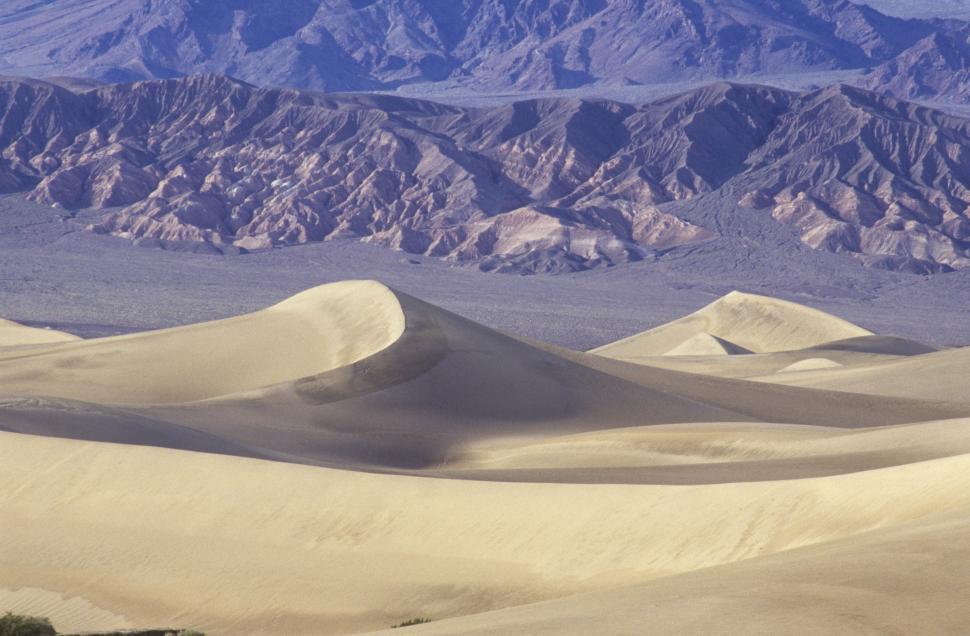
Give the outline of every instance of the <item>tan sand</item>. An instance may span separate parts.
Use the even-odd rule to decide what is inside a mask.
[[[592,353],[617,359],[634,360],[640,357],[661,355],[702,333],[706,333],[752,351],[760,353],[801,349],[836,340],[871,335],[869,331],[834,316],[799,304],[763,296],[738,292],[733,292],[688,316],[608,345],[595,349]]]
[[[290,381],[351,364],[384,349],[402,335],[405,319],[395,295],[383,285],[369,281],[354,281],[334,284],[310,290],[263,311],[226,320],[157,331],[91,340],[57,343],[28,350],[0,350],[0,385],[5,393],[28,393],[107,403],[163,403],[199,400]]]
[[[218,633],[339,633],[388,625],[415,615],[446,617],[647,580],[836,539],[970,505],[970,455],[961,455],[887,468],[814,479],[693,486],[649,486],[501,483],[380,475],[144,447],[86,442],[0,433],[0,479],[18,486],[0,493],[5,528],[0,543],[3,581],[8,589],[37,588],[84,601],[140,625],[181,623]]]
[[[844,365],[836,361],[829,358],[807,358],[793,363],[779,370],[778,373],[787,373],[837,368],[843,367]]]
[[[549,636],[597,634],[689,634],[727,636],[742,634],[840,634],[884,635],[889,634],[965,635],[970,619],[970,604],[961,601],[962,591],[970,588],[970,511],[962,511],[818,545],[643,583],[412,627],[408,633],[418,636],[504,636],[510,634]],[[387,636],[400,636],[396,630],[375,632]]]
[[[970,402],[970,348],[960,348],[916,356],[841,369],[828,369],[789,375],[757,377],[751,379],[797,386],[875,395],[956,402]]]
[[[49,329],[28,327],[8,320],[0,319],[0,348],[74,341],[80,339],[76,336],[65,332]]]
[[[113,338],[14,345],[0,349],[0,484],[0,609],[50,615],[62,631],[132,627],[191,627],[218,634],[335,634],[376,630],[419,615],[442,620],[407,633],[735,633],[912,631],[917,615],[930,632],[943,633],[960,622],[963,584],[948,591],[938,586],[965,581],[966,551],[958,545],[970,524],[970,401],[957,394],[966,375],[964,350],[933,352],[912,343],[878,337],[813,309],[734,293],[683,323],[603,356],[579,353],[507,336],[372,282],[358,281],[316,288],[266,310],[228,320]],[[825,389],[737,379],[741,374],[821,386]],[[663,356],[649,351],[709,351],[713,341],[721,354]],[[908,596],[894,605],[894,584]],[[820,358],[844,367],[818,369]],[[918,570],[932,570],[921,588]],[[844,562],[865,570],[845,572]]]
[[[732,343],[705,332],[691,337],[663,354],[667,356],[694,356],[711,355],[715,356],[740,354],[750,352]]]

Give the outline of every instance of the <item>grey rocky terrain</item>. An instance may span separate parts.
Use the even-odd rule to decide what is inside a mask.
[[[732,231],[726,217],[754,217],[795,226],[805,245],[850,254],[870,265],[913,272],[945,271],[970,266],[970,155],[970,121],[860,89],[840,85],[801,94],[767,87],[720,83],[637,106],[606,100],[550,98],[473,109],[381,95],[330,95],[279,89],[261,89],[220,75],[114,85],[76,93],[35,79],[0,81],[1,191],[26,192],[33,201],[70,210],[105,210],[89,229],[159,246],[254,250],[348,237],[413,253],[477,264],[481,269],[526,272],[571,271],[638,260],[680,246],[703,244]],[[712,192],[719,195],[718,214],[697,215],[687,203]]]

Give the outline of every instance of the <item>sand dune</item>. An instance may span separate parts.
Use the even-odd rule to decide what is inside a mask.
[[[844,367],[869,365],[899,358],[902,356],[837,350],[831,351],[810,348],[794,351],[743,355],[659,356],[640,357],[629,361],[636,364],[657,368],[725,378],[747,379],[777,373],[791,366],[807,360],[828,359],[835,365]]]
[[[571,435],[536,438],[497,438],[469,444],[449,462],[435,469],[435,473],[468,478],[516,481],[568,481],[580,475],[601,475],[601,482],[626,483],[713,483],[776,480],[848,473],[970,453],[970,418],[854,430],[815,426],[775,424],[706,423],[626,428]]]
[[[643,629],[692,633],[777,632],[789,617],[807,632],[900,629],[914,624],[901,605],[885,611],[886,577],[917,587],[915,576],[885,554],[911,536],[915,560],[967,556],[937,542],[961,538],[970,512],[970,403],[960,390],[967,357],[962,349],[934,352],[916,343],[878,336],[799,305],[734,293],[688,318],[591,355],[505,335],[374,282],[356,281],[315,288],[263,311],[222,321],[89,341],[24,342],[0,348],[0,481],[14,486],[0,491],[0,610],[44,613],[63,630],[173,625],[203,629],[212,634],[334,634],[377,630],[419,615],[441,620],[413,633],[641,633]],[[844,560],[867,568],[857,579],[840,574]],[[947,594],[925,591],[912,597],[943,605]],[[950,568],[933,574],[940,583],[963,580]],[[943,631],[957,619],[937,618],[925,624]],[[744,590],[745,602],[733,603],[733,589]]]
[[[416,615],[446,617],[661,577],[848,536],[970,505],[970,456],[964,455],[817,479],[694,486],[648,486],[503,483],[380,475],[136,446],[114,445],[2,433],[0,472],[5,484],[17,479],[18,487],[0,494],[6,524],[0,545],[6,587],[35,588],[78,598],[136,624],[168,624],[177,619],[216,633],[336,633],[379,627]],[[57,524],[37,526],[37,518],[56,514]]]
[[[377,282],[355,281],[315,288],[265,310],[237,318],[159,331],[92,340],[57,343],[24,351],[0,351],[0,385],[5,393],[24,393],[107,403],[161,403],[194,401],[290,381],[344,366],[380,351],[399,338],[404,328],[404,316],[393,293]]]
[[[662,355],[669,356],[727,355],[732,355],[751,352],[733,343],[708,333],[703,332],[689,338],[673,348],[667,351]]]
[[[872,335],[869,331],[834,316],[799,304],[763,296],[734,291],[690,315],[647,331],[593,350],[595,354],[618,359],[631,360],[641,357],[661,355],[699,335],[705,333],[758,353],[800,349],[836,340]]]
[[[0,319],[0,348],[73,341],[79,339],[75,336],[61,331],[28,327],[8,320]]]
[[[647,366],[728,378],[754,378],[779,372],[793,365],[804,366],[804,361],[824,359],[833,362],[829,366],[851,367],[872,365],[890,360],[936,352],[937,349],[918,342],[896,337],[872,335],[822,343],[814,346],[796,350],[753,354],[740,351],[728,356],[721,353],[674,356],[666,355],[637,356],[623,360]]]
[[[885,399],[691,376],[528,343],[492,330],[372,282],[320,287],[300,295],[315,302],[287,303],[242,318],[163,331],[63,345],[0,362],[8,391],[46,395],[0,401],[6,430],[102,441],[119,441],[334,466],[411,469],[438,465],[475,440],[512,435],[555,435],[668,423],[754,421],[856,427],[970,416],[966,406]],[[406,327],[394,341],[366,356],[392,338],[380,313],[373,326],[379,338],[336,359],[327,351],[341,334],[330,330],[318,341],[319,352],[308,346],[334,311],[335,299],[343,303],[345,336],[367,328],[374,315],[365,304],[376,295],[385,314],[403,314]],[[128,405],[134,400],[196,399],[210,396],[206,402]],[[147,356],[164,357],[166,364],[152,363],[144,375],[137,371]],[[368,291],[362,307],[353,291],[361,285]],[[82,403],[94,399],[121,407]],[[344,360],[353,364],[326,369]]]
[[[789,373],[825,369],[840,368],[844,366],[840,363],[829,358],[817,357],[815,358],[808,358],[797,361],[779,370],[778,373]]]
[[[970,348],[960,348],[896,360],[892,360],[850,368],[830,369],[780,376],[766,376],[752,379],[798,386],[876,395],[904,397],[927,400],[943,400],[953,402],[970,402],[970,389],[966,380],[970,375]]]
[[[550,636],[590,634],[696,634],[732,636],[738,634],[964,634],[970,619],[970,606],[955,599],[970,583],[970,511],[962,511],[818,545],[665,578],[647,583],[615,588],[408,628],[416,636],[464,635],[475,636],[518,634]],[[373,634],[398,636],[398,631],[380,631]]]

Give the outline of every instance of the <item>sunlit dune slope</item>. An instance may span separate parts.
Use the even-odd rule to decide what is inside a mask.
[[[348,281],[309,290],[265,310],[238,317],[184,327],[84,341],[67,342],[23,351],[0,351],[0,386],[3,392],[52,396],[104,403],[164,403],[200,400],[302,378],[356,362],[381,350],[395,341],[404,330],[404,315],[394,294],[381,284],[370,281]]]
[[[856,393],[929,400],[970,403],[970,348],[960,348],[848,368],[837,368],[780,375],[762,376],[754,379],[786,385]]]
[[[871,335],[871,332],[834,316],[799,304],[763,296],[734,291],[690,315],[625,339],[595,349],[591,353],[612,358],[634,360],[639,357],[664,355],[701,334],[707,334],[752,352],[770,352],[800,349],[836,340]]]
[[[970,619],[970,604],[962,602],[962,591],[970,587],[970,510],[963,510],[822,544],[633,585],[602,590],[529,605],[434,622],[409,628],[414,636],[494,636],[516,634],[543,636],[584,636],[588,634],[688,634],[728,636],[739,634],[856,634],[876,636],[886,634],[964,634]],[[397,636],[397,630],[376,632],[386,636]]]
[[[74,341],[79,339],[72,334],[50,329],[33,328],[8,320],[0,319],[0,348],[13,347]]]
[[[0,433],[0,479],[18,486],[0,492],[5,531],[0,536],[0,573],[7,589],[34,588],[82,600],[137,625],[188,624],[217,635],[246,633],[325,634],[380,628],[417,615],[442,618],[648,580],[845,537],[970,506],[970,456],[963,455],[822,478],[692,486],[642,485],[521,484],[381,475],[163,449]]]

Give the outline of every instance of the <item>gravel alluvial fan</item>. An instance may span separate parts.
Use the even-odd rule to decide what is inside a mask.
[[[718,190],[735,203],[734,214],[768,216],[793,227],[810,247],[853,254],[869,265],[918,272],[943,271],[970,265],[970,223],[965,212],[970,201],[970,124],[964,119],[845,85],[800,94],[766,87],[720,83],[640,106],[592,99],[546,98],[480,108],[457,107],[386,95],[328,95],[280,89],[260,89],[224,76],[208,76],[113,85],[76,93],[35,79],[0,81],[0,137],[3,192],[27,192],[34,201],[70,209],[105,209],[105,215],[90,225],[93,230],[166,246],[205,243],[223,249],[259,249],[344,237],[505,271],[569,271],[642,259],[649,254],[715,239],[722,229],[717,218],[689,220],[678,212],[677,204]]]

